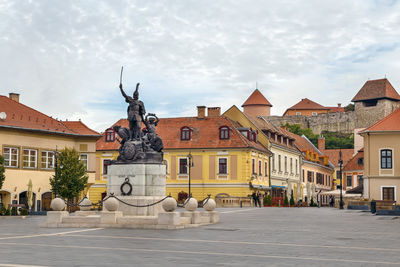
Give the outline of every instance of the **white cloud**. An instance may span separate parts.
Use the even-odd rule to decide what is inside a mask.
[[[305,96],[324,105],[347,104],[367,79],[383,78],[386,73],[395,88],[400,88],[399,63],[400,6],[399,2],[351,1],[187,1],[178,2],[150,1],[4,1],[0,2],[0,33],[0,94],[16,91],[20,93],[22,102],[54,117],[75,119],[80,118],[91,127],[100,131],[120,118],[126,116],[126,105],[119,93],[118,88],[120,66],[125,65],[124,82],[126,90],[131,94],[136,82],[141,82],[141,95],[149,112],[155,111],[161,116],[195,115],[196,105],[219,106],[226,108],[234,104],[240,106],[254,89],[256,83],[273,105],[272,114],[281,114],[289,107]]]

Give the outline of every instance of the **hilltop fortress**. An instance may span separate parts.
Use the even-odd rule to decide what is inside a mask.
[[[349,134],[372,125],[381,119],[385,117],[400,107],[400,96],[388,80],[385,78],[383,79],[367,81],[354,97],[351,101],[354,102],[354,111],[349,111],[345,112],[343,107],[325,107],[306,98],[290,108],[287,109],[283,116],[270,116],[270,108],[273,106],[269,103],[244,102],[243,106],[245,112],[252,113],[256,113],[278,127],[283,124],[300,124],[302,128],[310,128],[314,134],[320,134],[324,131],[347,133]],[[254,93],[261,94],[257,89]]]

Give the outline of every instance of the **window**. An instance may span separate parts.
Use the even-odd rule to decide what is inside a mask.
[[[377,104],[377,100],[366,100],[364,101],[363,102],[364,106],[367,107],[376,106]]]
[[[382,200],[386,200],[393,201],[395,200],[394,189],[394,187],[382,187]]]
[[[363,175],[358,175],[358,186],[359,186],[363,184]]]
[[[348,176],[346,177],[347,181],[347,186],[351,187],[352,185],[352,176]]]
[[[23,168],[36,168],[37,166],[37,150],[31,149],[24,149],[23,152]]]
[[[298,173],[298,159],[296,159],[295,164],[296,172],[296,176]]]
[[[317,116],[317,113],[316,112],[312,112],[312,116]]]
[[[316,175],[316,183],[319,184],[323,184],[324,182],[323,183],[324,177],[324,175],[320,173],[317,172]]]
[[[302,172],[303,182],[305,182],[305,171],[303,168]]]
[[[105,141],[108,142],[114,142],[115,140],[115,133],[113,129],[107,129],[105,133]]]
[[[260,164],[258,164],[259,170],[259,174],[261,177],[262,173],[262,162],[260,159],[258,163]]]
[[[88,154],[80,154],[79,160],[83,163],[86,168],[87,171],[88,169]]]
[[[278,168],[279,172],[283,171],[281,169],[281,155],[278,155]]]
[[[267,177],[268,169],[267,170],[268,166],[266,161],[264,164],[264,176]]]
[[[256,174],[255,169],[255,159],[252,159],[252,174]]]
[[[107,175],[108,173],[108,166],[111,165],[111,160],[109,159],[104,159],[103,162],[103,175]]]
[[[340,171],[336,171],[336,179],[340,179],[341,178]]]
[[[191,138],[191,129],[188,127],[183,127],[181,130],[181,140],[190,140]]]
[[[301,115],[301,112],[296,112],[296,115]]]
[[[294,159],[290,158],[290,173],[293,173],[293,160]]]
[[[7,167],[13,167],[17,168],[18,167],[19,149],[17,148],[8,147],[4,147],[3,151],[3,155],[5,160],[4,166]]]
[[[289,172],[288,171],[287,166],[287,157],[286,155],[284,159],[285,161],[284,160],[285,173]]]
[[[307,181],[309,182],[313,182],[313,173],[311,171],[307,171]]]
[[[54,152],[52,151],[42,151],[41,154],[41,168],[44,169],[53,169],[54,167],[55,160],[54,156]]]
[[[392,169],[392,150],[388,149],[385,149],[381,150],[381,169]]]
[[[359,158],[358,159],[358,165],[363,165],[363,158],[361,157]]]
[[[227,171],[227,158],[219,158],[218,170],[218,174],[225,174],[229,173]]]
[[[180,158],[179,161],[179,174],[188,174],[188,159],[186,158]]]
[[[276,170],[275,165],[275,154],[273,154],[272,157],[272,170],[275,171]]]
[[[219,131],[220,139],[229,139],[230,137],[230,132],[228,127],[227,126],[223,126],[221,127],[220,127]]]
[[[247,130],[240,130],[241,133],[248,139],[249,139],[249,131]]]

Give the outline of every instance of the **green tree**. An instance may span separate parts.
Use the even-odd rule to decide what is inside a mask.
[[[284,204],[286,206],[290,205],[289,204],[289,201],[287,196],[285,193]]]
[[[290,205],[294,206],[292,205],[296,204],[294,202],[294,198],[293,191],[291,192],[290,201]]]
[[[86,167],[79,159],[79,153],[74,149],[64,148],[66,149],[62,150],[58,156],[57,179],[57,191],[58,195],[72,203],[77,198],[78,198],[81,192],[85,189],[87,185],[88,177],[86,174]],[[53,192],[56,192],[55,187],[55,176],[50,178],[50,183]]]
[[[0,156],[0,189],[2,188],[5,178],[5,171],[4,162],[4,158],[1,154]]]
[[[351,103],[349,104],[348,105],[344,107],[344,109],[346,112],[349,111],[354,111],[354,106],[355,108],[354,104]]]

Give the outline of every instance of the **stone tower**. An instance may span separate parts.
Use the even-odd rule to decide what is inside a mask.
[[[369,127],[381,119],[385,117],[391,113],[395,110],[400,107],[400,96],[388,80],[385,78],[383,79],[373,80],[367,81],[359,91],[354,97],[352,101],[355,105],[355,113],[356,117],[355,126],[356,129]]]
[[[271,104],[263,95],[258,89],[255,89],[253,93],[247,99],[242,106],[244,109],[244,113],[251,116],[270,116],[270,109],[272,106]]]

